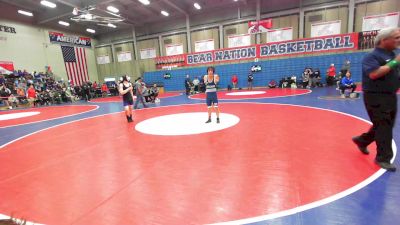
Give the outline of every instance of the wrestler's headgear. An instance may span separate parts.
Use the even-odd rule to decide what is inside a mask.
[[[125,75],[121,77],[120,80],[121,82],[126,81],[130,81],[130,77],[126,75]]]

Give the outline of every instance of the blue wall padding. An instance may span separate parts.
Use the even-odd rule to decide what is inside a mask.
[[[226,88],[230,82],[232,75],[236,74],[239,78],[238,87],[247,87],[247,76],[252,65],[261,65],[262,71],[254,73],[254,77],[253,86],[266,86],[272,80],[279,81],[282,77],[295,76],[300,79],[305,67],[318,68],[321,70],[322,79],[325,84],[326,71],[331,63],[334,63],[338,74],[345,60],[347,59],[351,61],[351,67],[352,77],[354,81],[359,82],[361,81],[361,61],[366,52],[359,52],[357,53],[352,53],[325,55],[287,58],[254,62],[220,65],[215,65],[216,72],[220,77],[219,88]],[[144,83],[163,83],[165,91],[172,91],[185,90],[184,81],[187,73],[192,81],[194,77],[203,77],[206,73],[206,68],[210,65],[206,65],[202,67],[185,68],[172,70],[163,70],[144,73]],[[173,77],[170,79],[164,79],[164,74],[169,72]]]

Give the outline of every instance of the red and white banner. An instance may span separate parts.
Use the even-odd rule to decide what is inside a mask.
[[[274,42],[278,42],[292,40],[293,38],[293,29],[292,27],[288,27],[286,28],[272,29],[268,31],[267,32],[267,38],[266,42],[269,43]]]
[[[146,49],[140,49],[140,58],[143,59],[148,59],[155,58],[156,56],[156,49],[154,48],[148,48]]]
[[[397,27],[398,27],[399,21],[399,12],[395,12],[391,13],[383,14],[379,15],[367,16],[363,17],[362,31],[380,30],[384,28]]]
[[[0,61],[0,74],[12,74],[14,70],[14,67],[13,62],[5,61]]]
[[[207,64],[224,63],[229,61],[252,60],[262,58],[267,58],[287,56],[321,53],[345,51],[353,51],[358,49],[358,33],[350,33],[346,34],[332,35],[315,38],[310,38],[277,42],[273,42],[259,45],[252,45],[240,47],[220,49],[211,51],[201,52],[171,56],[159,57],[155,58],[156,65],[157,69],[170,69],[175,67],[188,66],[194,66]]]
[[[228,36],[228,48],[233,48],[246,46],[250,46],[251,44],[251,36],[248,34],[244,34],[240,35],[236,35]]]
[[[56,32],[49,32],[49,34],[50,42],[53,43],[65,45],[77,46],[82,47],[91,47],[91,39],[87,37],[83,37],[77,36],[66,35],[62,33]]]
[[[62,50],[63,57],[65,65],[68,78],[68,80],[69,80],[73,81],[71,83],[75,85],[82,85],[84,82],[89,81],[89,77],[87,64],[85,48],[75,47],[65,46],[61,46]]]
[[[110,63],[110,57],[107,55],[99,55],[101,56],[97,56],[97,64],[106,64]]]
[[[234,48],[220,49],[212,51],[197,53],[186,54],[185,66],[189,66],[205,64],[223,63],[228,61],[251,60],[261,58],[266,58],[309,54],[333,52],[355,50],[358,48],[358,33],[351,33],[349,34],[345,34],[333,35],[315,38],[311,38],[269,43],[265,44],[256,45]]]
[[[183,54],[183,44],[170,44],[172,45],[167,45],[165,46],[166,50],[166,54],[167,56],[171,56]]]
[[[257,33],[266,32],[271,28],[272,28],[272,19],[265,19],[267,20],[253,21],[248,22],[248,32],[249,34],[253,34]]]
[[[125,51],[127,52],[118,52],[117,55],[118,62],[122,62],[131,61],[132,59],[132,55],[130,51]]]
[[[335,20],[337,21],[330,21],[326,22],[318,23],[311,24],[311,37],[318,37],[331,35],[335,35],[340,34],[341,26],[341,21],[339,20]]]
[[[209,40],[205,40],[197,41],[195,43],[195,52],[198,52],[211,51],[215,49],[214,46],[214,40],[212,39],[207,39]]]
[[[155,60],[156,68],[159,69],[168,69],[185,66],[185,54],[181,54],[179,55],[170,56],[156,57]]]

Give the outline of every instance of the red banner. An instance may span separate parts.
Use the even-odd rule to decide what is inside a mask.
[[[267,32],[269,28],[270,30],[272,27],[272,19],[265,19],[267,20],[253,21],[248,22],[248,33],[251,34],[265,32]]]
[[[186,54],[182,54],[180,55],[169,56],[157,57],[155,58],[156,68],[159,69],[170,69],[172,68],[185,66],[185,64]]]
[[[64,45],[69,45],[81,47],[91,47],[91,38],[86,37],[74,36],[66,35],[62,33],[56,32],[49,32],[49,34],[50,42],[53,43]]]
[[[14,69],[14,67],[13,62],[5,61],[0,61],[0,74],[9,74],[13,73]]]
[[[357,50],[358,46],[358,33],[353,33],[349,34],[343,34],[320,37],[294,40],[279,42],[273,42],[264,44],[247,46],[244,47],[223,49],[205,52],[186,54],[186,66],[192,66],[206,64],[222,63],[235,60],[250,60],[258,58],[280,57],[285,56],[299,55],[321,53],[344,51]]]
[[[170,69],[175,67],[190,66],[196,66],[206,64],[224,63],[229,61],[252,60],[260,58],[264,58],[288,56],[322,53],[357,50],[358,48],[358,33],[351,33],[349,34],[344,34],[334,35],[312,38],[300,39],[287,41],[266,43],[266,44],[255,45],[233,48],[220,49],[212,51],[200,52],[171,56],[159,57],[155,58],[156,65],[157,69]]]

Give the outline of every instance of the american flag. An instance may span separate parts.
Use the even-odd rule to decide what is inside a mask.
[[[86,53],[84,48],[65,46],[61,46],[66,70],[68,78],[68,80],[71,80],[74,85],[82,85],[84,81],[85,82],[89,80],[86,57]]]

